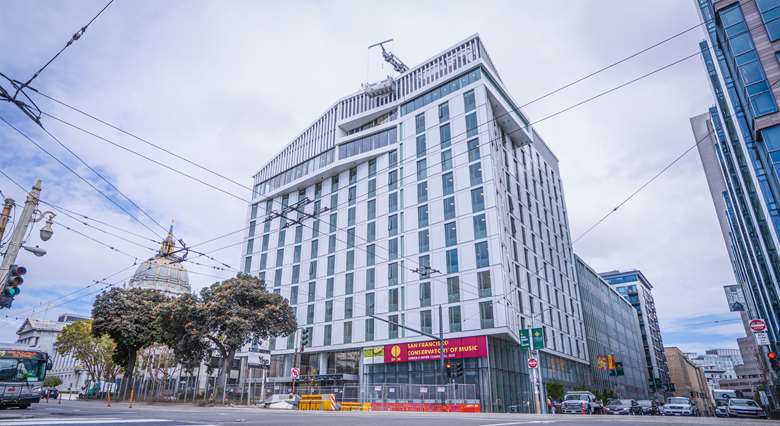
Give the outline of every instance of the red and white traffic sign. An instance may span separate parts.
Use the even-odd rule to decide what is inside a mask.
[[[298,368],[291,368],[290,373],[292,379],[298,379],[300,376],[300,369]]]
[[[750,329],[755,333],[763,332],[767,329],[765,321],[761,319],[754,319],[750,320],[749,325]]]
[[[538,360],[535,358],[529,358],[528,361],[528,366],[530,369],[534,369],[538,367]]]

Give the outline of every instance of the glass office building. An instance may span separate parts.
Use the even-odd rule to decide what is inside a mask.
[[[636,309],[640,327],[645,363],[648,375],[648,385],[655,398],[662,399],[674,390],[670,377],[654,301],[652,294],[652,285],[640,270],[631,270],[629,271],[610,271],[599,275]]]
[[[582,301],[583,315],[588,349],[592,362],[590,368],[590,381],[592,389],[611,389],[619,398],[638,399],[648,399],[650,394],[650,386],[640,323],[637,312],[630,302],[612,287],[578,256],[575,255],[578,279]],[[604,361],[609,355],[613,356],[613,363],[620,363],[620,368],[609,369],[609,363]]]
[[[475,385],[483,411],[529,411],[531,398],[525,353],[519,349],[519,329],[531,325],[544,328],[546,343],[540,362],[544,374],[575,382],[588,371],[588,358],[565,200],[557,160],[509,94],[477,34],[437,54],[433,58],[398,75],[382,91],[364,90],[339,100],[254,175],[254,193],[247,220],[249,231],[242,258],[245,272],[261,276],[268,288],[285,296],[296,309],[298,324],[313,336],[299,363],[294,356],[300,333],[272,341],[272,384],[289,382],[289,368],[298,363],[307,382],[326,384],[355,384],[370,390],[383,383],[416,384],[442,383],[434,353],[410,349],[428,346],[431,339],[397,325],[403,325],[435,336],[442,332],[451,348],[459,347],[466,372],[456,382]]]
[[[706,26],[706,39],[700,43],[704,67],[714,96],[714,104],[706,113],[691,119],[693,131],[737,282],[744,290],[750,318],[762,318],[767,322],[769,335],[774,351],[780,338],[780,258],[777,253],[780,243],[780,115],[776,99],[780,92],[780,63],[778,57],[780,44],[780,0],[723,1],[697,0],[699,13]]]

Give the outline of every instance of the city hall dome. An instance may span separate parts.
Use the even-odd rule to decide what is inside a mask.
[[[188,273],[183,264],[183,258],[177,255],[175,239],[171,227],[157,254],[141,263],[128,283],[127,288],[140,288],[158,290],[170,296],[176,296],[190,292]]]

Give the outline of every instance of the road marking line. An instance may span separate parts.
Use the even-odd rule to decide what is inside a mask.
[[[537,424],[543,424],[554,423],[557,421],[555,420],[531,420],[529,421],[523,421],[503,423],[497,423],[481,425],[479,426],[506,426],[514,425]]]
[[[68,419],[58,419],[46,420],[30,419],[18,421],[6,422],[0,422],[0,426],[40,425],[56,425],[79,424],[104,424],[127,423],[152,423],[171,422],[174,420],[154,419],[130,419],[108,418],[82,418],[80,419],[74,418]]]

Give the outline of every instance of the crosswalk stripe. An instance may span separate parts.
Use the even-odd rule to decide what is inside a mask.
[[[157,419],[130,419],[108,418],[70,418],[68,419],[29,419],[13,421],[0,422],[0,426],[12,426],[35,425],[57,425],[80,424],[106,424],[129,423],[153,423],[170,422],[173,420]]]

